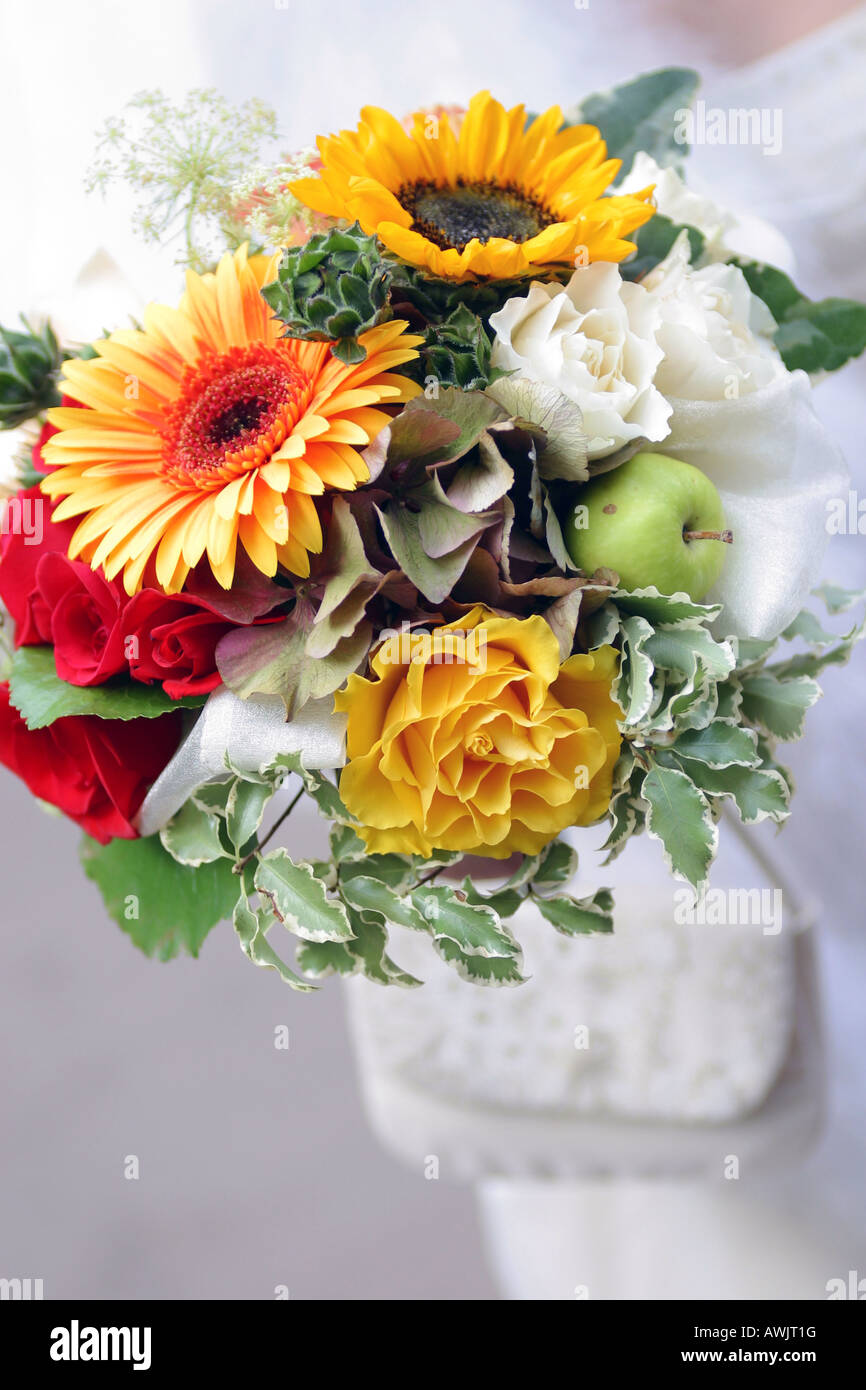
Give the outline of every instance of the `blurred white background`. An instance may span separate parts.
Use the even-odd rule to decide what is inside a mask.
[[[492,1296],[470,1190],[401,1168],[378,1149],[362,1118],[339,988],[300,998],[244,961],[228,926],[214,931],[199,960],[160,965],[141,958],[107,919],[77,864],[77,832],[65,822],[44,816],[19,784],[2,772],[2,929],[0,933],[0,1040],[4,1064],[0,1148],[0,1276],[43,1277],[46,1296],[270,1298],[279,1284],[299,1298],[479,1298]],[[735,1],[716,7],[628,0],[436,0],[330,0],[321,4],[267,0],[46,0],[27,6],[5,0],[0,20],[3,218],[0,222],[0,321],[56,301],[99,247],[119,261],[133,297],[173,299],[178,291],[174,254],[141,247],[129,234],[126,199],[86,197],[82,186],[98,126],[140,89],[159,86],[177,98],[194,85],[214,85],[235,102],[258,94],[278,110],[284,150],[354,121],[362,103],[380,103],[400,113],[426,101],[463,101],[481,85],[536,110],[556,100],[564,105],[656,65],[689,64],[703,70],[708,103],[781,107],[785,122],[781,154],[703,146],[693,153],[693,172],[723,200],[775,218],[796,247],[799,285],[808,293],[866,295],[863,79],[866,39],[864,7]],[[832,1085],[827,1135],[807,1161],[737,1194],[742,1205],[716,1215],[729,1226],[728,1249],[707,1284],[726,1297],[757,1296],[745,1277],[767,1237],[779,1243],[779,1260],[766,1268],[766,1297],[782,1291],[788,1245],[814,1251],[814,1298],[829,1278],[866,1265],[862,1115],[866,1084],[865,948],[862,886],[862,654],[849,670],[829,673],[805,743],[791,752],[801,791],[779,849],[824,903],[822,943]],[[866,368],[861,361],[821,387],[816,404],[847,450],[856,488],[866,488],[862,441]],[[673,1206],[659,1193],[667,1241],[685,1267],[708,1259],[687,1193]],[[827,558],[827,576],[850,586],[866,581],[862,536],[835,540]],[[122,1163],[138,1154],[142,1178],[125,1182]],[[272,1046],[279,1023],[292,1030],[288,1053]]]

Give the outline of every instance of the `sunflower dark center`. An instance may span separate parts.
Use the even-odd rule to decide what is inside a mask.
[[[544,206],[524,191],[512,185],[500,185],[490,180],[468,183],[459,180],[455,187],[441,187],[429,181],[405,186],[398,193],[399,202],[414,218],[412,230],[419,232],[442,249],[452,248],[461,251],[475,237],[483,244],[492,238],[505,238],[517,242],[525,242],[556,220]]]

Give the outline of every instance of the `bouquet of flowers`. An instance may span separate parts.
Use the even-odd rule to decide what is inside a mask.
[[[830,511],[848,490],[843,463],[811,407],[812,382],[866,347],[866,307],[839,299],[810,302],[783,271],[743,255],[736,218],[682,181],[682,117],[697,89],[693,72],[671,68],[534,117],[481,91],[463,108],[428,108],[403,121],[366,107],[357,126],[263,168],[254,157],[273,120],[257,102],[234,114],[210,91],[175,109],[148,93],[106,131],[94,183],[124,175],[144,190],[143,231],[159,239],[183,222],[186,288],[176,308],[152,303],[137,324],[62,350],[49,323],[1,333],[0,424],[40,431],[4,505],[0,593],[5,608],[0,761],[85,831],[83,864],[119,925],[150,955],[196,954],[212,926],[231,917],[245,954],[301,990],[332,972],[415,986],[388,953],[393,926],[425,932],[439,955],[475,984],[518,984],[522,953],[508,921],[528,897],[555,931],[571,936],[614,929],[611,893],[579,896],[573,828],[609,821],[609,858],[643,831],[661,841],[672,874],[703,892],[726,804],[747,823],[787,818],[792,787],[777,744],[800,736],[823,667],[845,662],[863,624],[832,634],[804,603],[813,592],[833,616],[863,596],[816,584]],[[308,862],[269,841],[302,796],[330,822],[330,858]],[[490,885],[455,871],[465,854],[500,862]]]

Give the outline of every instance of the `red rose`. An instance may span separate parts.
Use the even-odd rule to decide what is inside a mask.
[[[61,810],[103,845],[113,838],[137,838],[132,822],[148,789],[175,753],[182,734],[182,715],[179,710],[154,719],[104,720],[94,716],[71,716],[58,719],[49,727],[31,731],[9,701],[9,684],[0,684],[0,761],[23,780],[33,794]]]
[[[53,505],[41,493],[37,486],[20,492],[10,499],[4,512],[0,542],[0,598],[15,622],[15,645],[31,645],[50,641],[50,616],[47,605],[38,588],[36,574],[40,560],[48,553],[61,552],[64,556],[77,525],[75,520],[57,523],[52,520]]]
[[[236,625],[217,614],[206,602],[184,595],[167,596],[155,590],[141,590],[129,603],[123,616],[124,645],[131,675],[141,682],[160,682],[170,699],[211,692],[222,682],[215,662],[215,648],[221,637]]]
[[[125,600],[122,590],[84,562],[73,561],[59,552],[42,555],[36,570],[37,589],[48,610],[48,640],[53,644],[57,673],[60,678],[78,686],[100,685],[125,667],[122,618]]]

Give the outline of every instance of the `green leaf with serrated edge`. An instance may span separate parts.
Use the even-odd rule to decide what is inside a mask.
[[[601,849],[608,852],[603,864],[610,864],[621,853],[629,839],[638,829],[640,812],[626,789],[613,797],[609,806],[609,814],[611,818],[611,829]]]
[[[261,897],[270,903],[276,917],[292,932],[310,941],[347,940],[352,934],[345,907],[338,900],[328,897],[323,884],[315,878],[309,864],[293,862],[285,849],[280,848],[269,853],[261,858],[255,871],[255,886]]]
[[[227,859],[194,868],[180,865],[165,851],[157,835],[133,840],[115,839],[104,847],[85,836],[81,852],[84,871],[99,887],[109,914],[144,953],[166,961],[184,952],[196,956],[211,927],[231,916],[238,891],[238,882]]]
[[[512,888],[493,889],[488,893],[482,892],[472,881],[470,877],[466,877],[462,883],[462,890],[466,896],[466,901],[472,905],[489,906],[502,920],[513,916],[525,900],[524,895]]]
[[[554,840],[541,851],[539,867],[531,880],[531,889],[534,894],[549,894],[559,889],[573,878],[577,870],[578,857],[575,849],[564,840]]]
[[[282,959],[268,942],[266,931],[276,923],[274,917],[266,911],[255,912],[249,905],[243,894],[236,903],[233,915],[233,924],[245,954],[256,966],[275,970],[283,981],[296,990],[303,992],[312,992],[317,987],[302,980]]]
[[[328,890],[336,888],[338,881],[337,865],[330,860],[309,860],[310,867],[315,877],[319,879]]]
[[[422,982],[395,964],[387,954],[388,934],[383,917],[375,912],[358,912],[350,909],[349,916],[354,936],[346,945],[346,949],[359,961],[361,971],[365,977],[383,985],[398,985],[411,988],[419,986]]]
[[[494,987],[519,985],[525,982],[525,978],[520,972],[521,956],[487,956],[466,953],[450,937],[436,937],[433,944],[440,957],[453,967],[462,978],[477,985]]]
[[[344,943],[328,941],[316,943],[301,941],[296,950],[296,959],[299,967],[305,974],[314,978],[321,978],[333,974],[348,976],[357,973],[360,968],[360,960],[350,952]]]
[[[264,784],[237,780],[234,784],[227,801],[226,812],[226,827],[230,840],[237,849],[246,844],[258,831],[267,805],[274,793],[274,787]]]
[[[783,630],[782,637],[786,640],[792,641],[799,638],[811,646],[824,646],[837,641],[840,635],[824,630],[813,613],[803,608],[789,625]]]
[[[778,639],[763,640],[739,637],[730,639],[736,655],[736,664],[735,669],[739,672],[755,665],[761,664],[777,645]]]
[[[672,67],[656,70],[583,100],[574,123],[585,122],[598,127],[606,143],[608,158],[618,158],[623,161],[620,178],[630,170],[635,154],[644,150],[664,167],[680,160],[689,152],[685,134],[681,128],[682,112],[691,106],[699,86],[699,75],[692,69]]]
[[[776,737],[786,741],[798,739],[803,733],[805,714],[821,695],[821,689],[811,677],[803,676],[782,680],[767,671],[747,675],[743,680],[743,714],[746,719]]]
[[[385,854],[371,855],[365,851],[361,857],[354,859],[350,859],[340,865],[340,878],[346,880],[359,876],[367,876],[381,881],[394,891],[399,893],[416,881],[412,857],[395,854]]]
[[[588,651],[603,645],[611,645],[618,635],[620,623],[620,615],[613,603],[607,602],[589,616],[584,625]]]
[[[721,721],[736,723],[740,723],[740,710],[742,699],[742,692],[739,683],[733,679],[717,685],[717,718]]]
[[[759,758],[756,745],[756,736],[753,730],[716,721],[705,728],[685,731],[675,739],[671,749],[679,755],[703,763],[712,768],[720,768],[733,766],[752,767],[757,765]]]
[[[729,641],[716,641],[705,628],[697,627],[691,628],[681,627],[677,628],[659,628],[643,643],[643,649],[656,666],[693,675],[696,668],[696,662],[700,660],[708,675],[715,681],[725,678],[735,667],[735,654]]]
[[[653,698],[654,661],[644,652],[644,645],[653,635],[653,629],[647,620],[639,616],[631,616],[621,621],[623,652],[619,673],[614,683],[612,695],[623,711],[623,726],[629,727],[640,723],[649,711]]]
[[[795,782],[792,771],[775,758],[775,741],[760,734],[758,734],[758,746],[761,758],[761,770],[778,772],[788,789],[789,797],[794,795],[795,787]]]
[[[835,638],[836,645],[824,647],[818,651],[798,653],[781,662],[774,662],[765,669],[768,673],[781,680],[802,676],[813,677],[830,666],[847,664],[854,648],[866,633],[866,617],[862,622],[840,637]]]
[[[226,857],[219,834],[219,820],[218,816],[199,807],[189,800],[158,834],[164,849],[179,863],[193,868]]]
[[[422,932],[429,933],[430,925],[409,898],[398,895],[384,881],[363,874],[341,879],[341,895],[347,905],[359,912],[377,912],[388,922]]]
[[[613,930],[613,898],[610,890],[600,889],[591,897],[579,900],[563,894],[535,900],[535,904],[543,917],[560,933],[567,936],[575,936],[601,932],[610,934]]]
[[[332,826],[329,836],[332,857],[338,864],[344,861],[363,859],[367,856],[366,846],[351,826],[341,823],[337,823]]]
[[[497,914],[487,906],[474,906],[460,900],[454,889],[443,884],[417,887],[411,895],[412,902],[426,921],[435,938],[446,938],[454,942],[460,950],[467,955],[502,956],[518,956],[520,948],[509,930],[503,926]]]
[[[653,585],[642,589],[614,591],[613,601],[618,609],[627,614],[635,614],[645,618],[653,627],[672,626],[693,626],[711,621],[721,613],[722,606],[697,603],[684,593],[663,596]]]
[[[655,765],[643,781],[641,794],[648,806],[647,831],[662,842],[665,859],[674,874],[699,890],[707,880],[708,872],[717,848],[718,832],[705,797],[684,772]]]
[[[812,591],[815,596],[821,598],[831,615],[835,615],[848,610],[857,603],[866,601],[866,589],[858,589],[850,590],[829,584],[824,584]]]
[[[221,782],[208,783],[198,788],[191,796],[191,801],[201,809],[218,816],[225,817],[227,801],[233,785],[233,779],[229,778]]]
[[[160,687],[133,682],[85,687],[74,686],[57,676],[53,647],[20,647],[13,655],[9,681],[11,702],[31,729],[45,728],[59,718],[75,715],[90,715],[105,719],[155,718],[179,708],[201,708],[206,697],[195,697],[177,701],[170,700]]]
[[[511,889],[519,889],[528,885],[537,869],[540,863],[540,855],[523,855],[520,863],[506,881],[500,885],[500,890]]]
[[[733,766],[722,769],[712,769],[683,759],[683,769],[706,794],[713,796],[728,796],[733,798],[744,823],[756,823],[768,818],[781,823],[789,814],[790,792],[785,781],[778,771],[760,768],[755,769]]]

